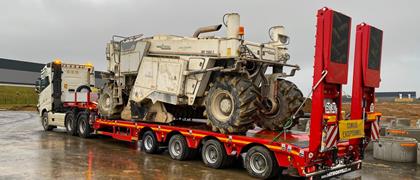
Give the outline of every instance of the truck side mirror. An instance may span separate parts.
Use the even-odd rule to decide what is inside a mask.
[[[41,88],[40,89],[41,80],[39,77],[35,82],[35,90],[38,94],[39,93]]]

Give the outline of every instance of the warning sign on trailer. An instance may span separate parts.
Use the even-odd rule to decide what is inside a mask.
[[[343,120],[339,121],[339,135],[341,140],[347,140],[351,139],[360,138],[364,137],[364,125],[363,120]]]

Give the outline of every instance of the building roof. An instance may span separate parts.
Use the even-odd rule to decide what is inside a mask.
[[[400,95],[400,93],[403,97],[407,97],[409,93],[411,97],[414,98],[416,97],[416,92],[414,91],[399,91],[395,92],[376,92],[375,94],[376,98],[389,97],[399,97]]]
[[[45,64],[38,63],[28,62],[23,61],[0,58],[0,69],[5,69],[23,71],[36,72],[40,72],[41,70],[45,65]]]

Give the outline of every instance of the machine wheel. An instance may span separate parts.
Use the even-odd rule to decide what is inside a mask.
[[[271,152],[265,148],[260,146],[255,146],[248,150],[248,151],[246,155],[244,163],[245,163],[245,167],[250,175],[257,178],[266,179],[274,177],[278,175],[279,170],[278,164],[275,157],[272,152]]]
[[[143,150],[145,150],[146,153],[152,154],[156,154],[161,152],[159,147],[159,143],[155,135],[152,131],[148,131],[146,132],[145,132],[142,138],[142,142],[141,146]]]
[[[259,111],[256,116],[257,125],[265,129],[276,130],[281,130],[303,102],[304,98],[302,93],[295,84],[287,80],[279,79],[277,81],[277,85],[278,93],[276,99],[278,105],[278,109],[276,112],[269,114]],[[291,125],[297,124],[299,117],[304,115],[303,109],[301,109],[291,123],[294,123]]]
[[[88,113],[83,112],[78,115],[78,124],[77,128],[79,136],[83,138],[87,138],[90,137],[92,130],[92,128],[90,124],[89,123]]]
[[[245,133],[248,129],[253,128],[253,120],[251,117],[256,111],[256,107],[253,103],[256,98],[256,96],[252,82],[242,77],[231,77],[227,76],[222,78],[218,78],[214,84],[210,84],[211,88],[209,90],[205,100],[206,110],[208,118],[209,124],[212,125],[214,131],[219,131],[222,133]]]
[[[113,91],[112,87],[113,85],[109,83],[105,84],[100,93],[98,103],[99,114],[106,117],[108,119],[116,119],[120,118],[120,114],[122,110],[122,106],[118,105],[117,106],[115,100],[113,97]]]
[[[68,112],[65,118],[65,125],[67,133],[67,134],[72,135],[77,135],[77,122],[75,117],[74,112],[70,111],[71,112]]]
[[[211,140],[207,140],[203,146],[202,151],[202,159],[205,165],[209,167],[217,169],[224,168],[228,166],[233,162],[233,158],[228,156],[226,153],[224,146],[220,142],[216,140],[210,139]]]
[[[168,150],[170,155],[172,159],[179,160],[181,161],[190,159],[194,153],[195,149],[189,148],[186,140],[185,137],[179,134],[175,134],[177,135],[173,135],[170,140],[168,146]]]
[[[49,126],[48,117],[48,112],[43,112],[42,114],[41,121],[44,131],[50,131],[55,127],[50,125]]]

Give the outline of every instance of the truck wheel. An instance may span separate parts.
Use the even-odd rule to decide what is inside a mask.
[[[92,130],[92,128],[89,123],[88,114],[86,113],[80,113],[78,119],[78,128],[77,128],[79,136],[83,138],[87,138],[90,137]]]
[[[152,131],[148,131],[146,132],[145,132],[142,138],[142,149],[145,150],[146,153],[152,154],[156,154],[161,152],[159,147],[159,143],[155,135]]]
[[[120,118],[120,114],[122,110],[122,106],[121,105],[117,105],[114,98],[113,97],[113,85],[109,83],[107,84],[105,84],[101,91],[99,95],[98,106],[99,114],[107,118],[108,119],[116,119]]]
[[[50,131],[55,127],[50,125],[49,126],[48,117],[48,112],[43,112],[42,114],[41,121],[44,131]]]
[[[77,135],[77,122],[76,120],[73,112],[68,112],[65,119],[65,125],[67,133],[67,134],[72,135]]]
[[[216,140],[211,139],[206,141],[202,149],[202,159],[205,165],[212,168],[218,169],[227,167],[229,165],[233,162],[233,158],[228,156],[226,153],[224,146],[220,142]]]
[[[302,93],[295,84],[287,80],[279,79],[277,84],[278,94],[276,100],[278,104],[278,111],[273,113],[269,114],[259,111],[256,116],[256,124],[261,127],[265,129],[276,130],[281,130],[294,113],[295,113],[304,100],[303,94]],[[292,120],[293,125],[298,123],[298,118],[304,115],[302,108],[297,114],[297,116]]]
[[[81,85],[83,86],[79,86],[76,90],[76,92],[91,92],[91,88],[90,87],[86,85]]]
[[[265,148],[260,146],[254,146],[248,150],[244,161],[245,167],[250,175],[257,178],[266,179],[271,178],[277,176],[279,169],[277,162],[272,152]]]
[[[172,136],[169,142],[168,146],[168,150],[170,155],[172,159],[179,160],[181,161],[190,159],[193,153],[194,153],[194,149],[188,147],[187,141],[186,141],[185,137],[179,134],[175,134],[177,135]]]
[[[209,123],[213,126],[213,130],[218,130],[222,133],[245,133],[248,129],[253,128],[253,120],[251,117],[256,111],[256,107],[253,103],[256,98],[256,96],[252,82],[244,78],[237,76],[239,77],[228,77],[218,78],[216,82],[210,85],[211,87],[205,99],[206,111],[208,117]]]

